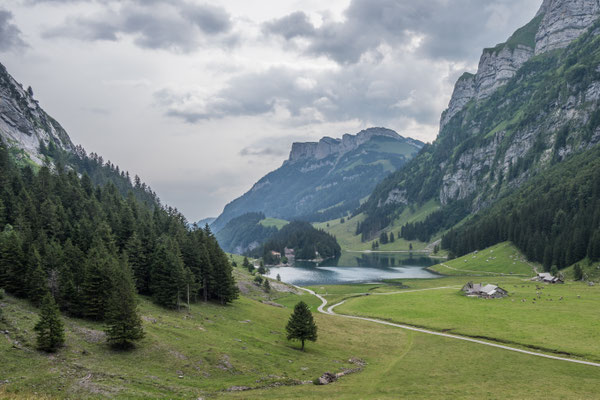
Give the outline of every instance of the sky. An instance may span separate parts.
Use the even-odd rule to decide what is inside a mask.
[[[440,114],[447,106],[456,79],[465,71],[475,72],[482,49],[504,41],[517,29],[532,19],[543,0],[252,0],[0,0],[0,61],[23,86],[31,86],[42,107],[65,127],[74,143],[100,155],[148,183],[164,203],[177,208],[191,221],[218,215],[226,204],[250,189],[259,178],[279,167],[287,157],[293,141],[316,141],[324,136],[339,137],[372,126],[384,126],[401,134],[431,143],[438,133]]]

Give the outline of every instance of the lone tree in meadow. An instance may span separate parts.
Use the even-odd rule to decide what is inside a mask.
[[[65,340],[63,323],[61,319],[59,309],[52,296],[48,293],[43,299],[40,319],[33,329],[37,332],[37,345],[38,349],[48,352],[55,352],[63,345]]]
[[[312,313],[306,303],[300,301],[295,307],[286,327],[287,335],[287,340],[297,340],[301,341],[301,350],[304,350],[305,341],[308,340],[315,342],[317,339],[317,327],[313,319]]]

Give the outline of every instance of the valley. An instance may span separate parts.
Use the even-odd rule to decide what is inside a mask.
[[[56,99],[47,106],[81,131],[78,139],[123,157],[121,167],[76,143],[59,123],[43,109],[31,86],[25,87],[0,63],[0,399],[548,399],[592,399],[600,397],[600,2],[596,0],[539,0],[535,15],[525,3],[491,1],[489,5],[351,0],[339,10],[332,5],[273,3],[258,1],[247,10],[239,4],[201,3],[194,0],[75,3],[40,1],[15,4],[18,15],[0,5],[0,52],[19,75],[42,80],[40,99]],[[65,21],[51,29],[32,30],[46,13]],[[66,58],[73,80],[61,80],[54,51]],[[123,165],[141,168],[166,199]],[[482,49],[479,40],[496,40],[495,26],[507,41]],[[449,82],[456,82],[446,110],[439,114]],[[112,65],[97,71],[91,49]],[[58,76],[41,75],[40,64]],[[170,203],[176,198],[189,214]],[[40,43],[54,46],[39,54]],[[511,25],[519,14],[521,28]]]

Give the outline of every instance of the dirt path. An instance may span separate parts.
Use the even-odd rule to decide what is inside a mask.
[[[401,324],[394,323],[373,318],[362,317],[343,314],[338,314],[334,312],[334,308],[346,302],[345,300],[331,306],[326,310],[323,309],[327,304],[327,300],[322,296],[309,289],[298,287],[296,288],[303,290],[315,296],[321,300],[322,304],[318,307],[318,311],[324,314],[345,318],[361,320],[399,328],[416,332],[470,342],[520,353],[529,355],[561,361],[592,366],[595,367],[600,367],[600,363],[588,361],[573,359],[545,354],[526,350],[499,344],[471,338],[452,334],[448,334]],[[449,287],[439,287],[441,288],[421,289],[420,290],[444,289]],[[410,292],[420,291],[414,290]],[[408,291],[400,293],[408,293]]]

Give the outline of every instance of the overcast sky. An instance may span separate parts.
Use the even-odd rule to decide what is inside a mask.
[[[517,28],[531,20],[542,0],[229,0],[213,1],[191,0],[0,0],[0,60],[17,80],[32,87],[42,107],[65,127],[74,141],[147,181],[166,204],[176,207],[191,221],[219,214],[226,203],[248,190],[254,182],[286,160],[292,142],[317,140],[323,136],[339,137],[372,126],[386,126],[404,135],[431,142],[436,137],[440,114],[448,103],[456,78],[466,70],[474,72],[482,49],[503,41]]]

